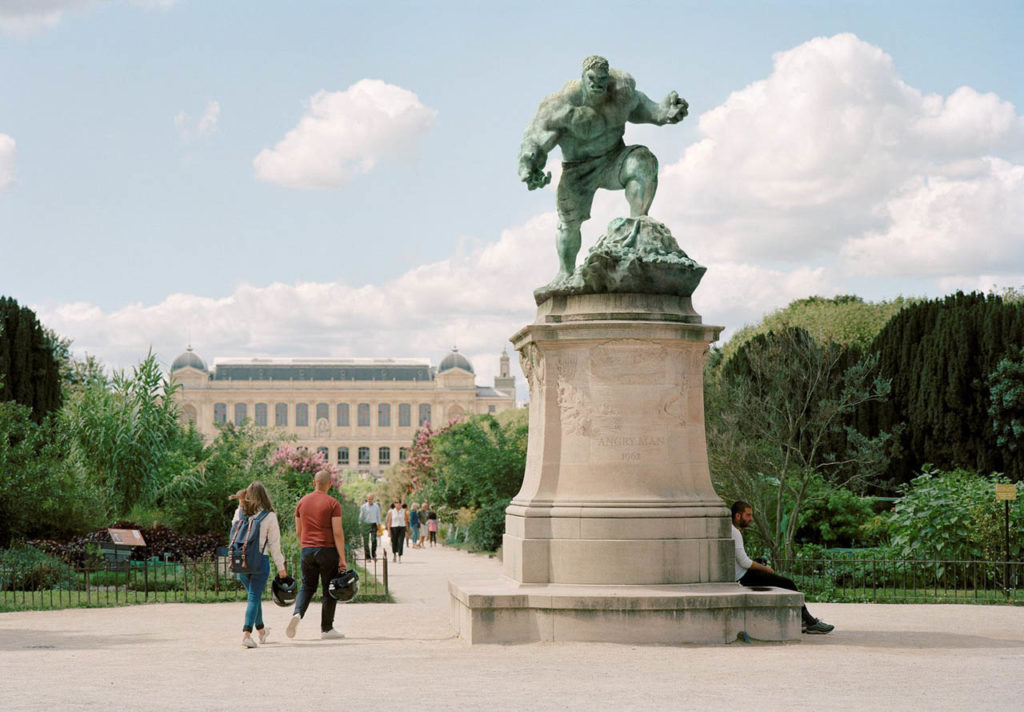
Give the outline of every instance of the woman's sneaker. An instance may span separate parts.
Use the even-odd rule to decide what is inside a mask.
[[[269,627],[262,630],[258,631],[259,644],[261,645],[265,644],[270,631]]]
[[[250,636],[244,636],[242,642],[245,648],[258,648],[256,641]]]

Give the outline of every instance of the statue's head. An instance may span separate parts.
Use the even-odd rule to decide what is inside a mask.
[[[582,72],[582,80],[584,91],[589,95],[603,95],[606,91],[610,76],[609,65],[608,60],[599,56],[593,55],[586,58],[583,63]]]

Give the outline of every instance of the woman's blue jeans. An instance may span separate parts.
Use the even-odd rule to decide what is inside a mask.
[[[248,594],[247,604],[243,632],[252,632],[254,627],[258,630],[262,630],[264,626],[262,615],[262,597],[269,574],[269,556],[264,553],[262,565],[257,572],[249,574],[238,574],[240,579]]]

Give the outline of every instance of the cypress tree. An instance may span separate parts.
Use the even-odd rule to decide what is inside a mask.
[[[60,383],[59,368],[52,345],[44,329],[31,309],[19,306],[15,299],[7,297],[0,297],[0,401],[15,401],[31,409],[33,421],[41,422],[47,414],[58,409],[62,401]]]
[[[912,305],[900,311],[878,335],[870,348],[878,357],[880,376],[893,379],[890,400],[869,405],[867,414],[858,417],[858,425],[866,424],[871,434],[905,425],[887,475],[896,482],[907,482],[928,462],[942,469],[961,467],[985,473],[998,470],[1016,479],[1024,478],[1024,453],[1010,452],[998,447],[989,408],[988,378],[1001,360],[1016,353],[1024,339],[1024,304],[1005,302],[1000,296],[957,293],[944,298]]]

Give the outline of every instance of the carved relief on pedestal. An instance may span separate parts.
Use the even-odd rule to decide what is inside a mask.
[[[537,388],[539,388],[544,378],[544,368],[543,355],[534,343],[528,343],[519,349],[520,362],[521,368],[528,381],[532,399]]]

